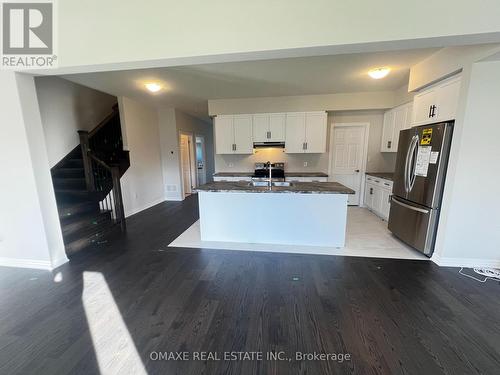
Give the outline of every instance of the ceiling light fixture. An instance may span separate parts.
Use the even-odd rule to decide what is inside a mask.
[[[148,90],[153,93],[160,91],[162,87],[157,83],[146,83],[145,86],[147,89]]]
[[[380,67],[382,68],[378,68],[370,70],[368,73],[369,76],[374,79],[380,79],[386,77],[389,73],[391,69],[386,67]]]

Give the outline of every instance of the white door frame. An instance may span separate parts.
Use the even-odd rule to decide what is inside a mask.
[[[332,120],[330,128],[329,159],[329,175],[331,180],[333,177],[333,165],[332,160],[334,156],[334,129],[340,127],[357,127],[361,126],[365,128],[364,143],[362,157],[362,164],[360,172],[362,175],[361,179],[361,183],[359,195],[359,206],[362,207],[364,206],[365,181],[365,177],[367,161],[368,153],[369,135],[370,123],[368,122],[336,123]]]
[[[196,159],[192,156],[195,155],[195,144],[194,133],[180,130],[178,132],[178,139],[179,161],[180,182],[181,188],[182,200],[186,198],[184,186],[184,175],[182,165],[182,158],[180,146],[181,140],[181,135],[189,136],[190,141],[190,145],[189,150],[191,169],[191,178],[195,177],[194,178],[192,186],[197,186]]]

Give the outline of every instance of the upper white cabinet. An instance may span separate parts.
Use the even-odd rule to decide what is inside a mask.
[[[411,127],[411,122],[413,106],[411,102],[394,108],[384,113],[383,128],[381,143],[381,152],[397,152],[400,131]]]
[[[285,142],[285,128],[286,114],[282,113],[272,113],[270,114],[267,113],[263,114],[253,114],[253,142]]]
[[[301,112],[299,113],[287,113],[286,117],[285,140],[285,153],[322,153],[326,152],[327,128],[327,116],[326,112]]]
[[[455,119],[457,108],[461,81],[461,77],[457,76],[443,81],[420,92],[414,97],[414,101],[412,122],[413,126],[451,120]]]
[[[215,132],[216,154],[253,154],[252,125],[252,115],[222,115],[215,118]]]
[[[214,120],[215,138],[215,148],[217,154],[253,154],[253,143],[268,142],[285,142],[285,153],[326,153],[327,131],[327,112],[295,112],[293,113],[273,113],[238,115],[217,115]]]

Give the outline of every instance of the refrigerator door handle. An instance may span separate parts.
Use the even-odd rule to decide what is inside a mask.
[[[426,214],[427,214],[431,211],[428,210],[412,206],[399,201],[393,196],[392,195],[391,201],[399,205],[409,209],[415,211]]]
[[[418,136],[416,135],[414,136],[413,136],[410,142],[410,145],[407,152],[405,164],[404,178],[404,182],[405,190],[408,193],[411,189],[410,185],[411,181],[410,168],[412,162],[416,144],[418,144]]]
[[[416,150],[418,154],[419,140],[419,136],[417,135],[414,137],[415,141],[413,147],[410,161],[410,165],[414,164],[413,165],[413,167],[410,172],[409,179],[409,188],[408,192],[412,190],[414,186],[416,178],[415,172],[416,166],[417,165],[413,163],[415,156]]]

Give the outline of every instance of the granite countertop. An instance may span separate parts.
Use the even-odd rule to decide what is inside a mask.
[[[355,192],[351,189],[337,182],[294,182],[289,186],[273,186],[271,190],[269,187],[257,187],[252,185],[248,182],[241,181],[233,182],[219,181],[221,182],[212,182],[202,185],[195,189],[198,192],[228,192],[261,193],[299,193],[322,194],[354,194]]]
[[[288,177],[328,177],[328,174],[321,172],[285,172],[285,176]],[[252,177],[254,174],[254,172],[218,172],[213,174],[214,177]]]
[[[371,176],[380,178],[388,180],[393,181],[393,179],[394,173],[388,172],[367,172],[366,175],[370,175]]]

